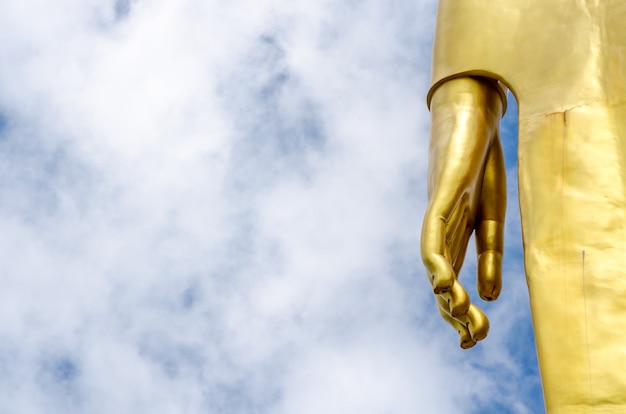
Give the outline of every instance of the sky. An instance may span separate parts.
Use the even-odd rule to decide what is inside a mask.
[[[436,5],[435,0],[29,0],[0,0],[0,365],[0,413],[186,413],[231,414],[544,413],[525,283],[516,190],[516,107],[512,96],[502,127],[509,194],[503,292],[498,301],[484,305],[492,326],[489,337],[471,350],[460,350],[457,334],[440,319],[419,255],[419,236],[425,205],[429,113],[425,106]],[[470,253],[460,277],[474,291],[475,258]]]

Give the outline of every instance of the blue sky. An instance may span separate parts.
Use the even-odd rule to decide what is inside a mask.
[[[512,101],[502,127],[509,186],[504,292],[497,302],[484,305],[493,323],[489,338],[469,352],[459,349],[457,335],[439,318],[419,257],[419,233],[425,206],[429,114],[425,105],[436,2],[432,0],[346,0],[334,1],[238,0],[229,2],[188,0],[73,0],[21,2],[3,1],[0,16],[0,230],[0,413],[299,413],[542,413],[543,407],[524,279],[515,179],[516,139],[515,107]],[[468,288],[474,285],[475,259],[469,256],[461,276]]]

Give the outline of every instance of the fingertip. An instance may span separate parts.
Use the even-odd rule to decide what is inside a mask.
[[[496,290],[495,286],[489,293],[483,292],[480,293],[480,297],[485,301],[490,302],[497,300],[500,292]]]
[[[437,295],[442,294],[448,293],[451,291],[451,287],[446,284],[434,282],[436,278],[433,278],[432,282],[433,284],[433,293]]]
[[[476,345],[477,341],[473,340],[469,334],[467,337],[461,336],[460,343],[460,347],[463,349],[469,349]]]
[[[427,264],[427,268],[429,269],[429,277],[435,294],[441,294],[450,292],[455,282],[454,271],[446,259],[440,255],[433,255]]]
[[[477,307],[473,305],[470,305],[470,309],[468,310],[467,317],[468,321],[467,328],[471,335],[473,340],[478,341],[485,339],[489,331],[490,325],[489,321],[486,315]]]
[[[465,324],[461,323],[459,320],[454,318],[449,315],[445,309],[446,305],[441,296],[437,302],[438,306],[437,307],[440,313],[444,320],[448,322],[458,333],[460,338],[460,344],[461,348],[466,349],[470,348],[475,345],[476,341],[472,337]]]
[[[449,297],[447,298],[451,315],[456,318],[466,314],[470,307],[470,298],[469,296],[461,284],[457,280],[453,285],[450,292]]]
[[[479,295],[482,300],[489,302],[497,300],[501,292],[501,288],[499,284],[489,284],[481,286],[479,285],[478,289]]]

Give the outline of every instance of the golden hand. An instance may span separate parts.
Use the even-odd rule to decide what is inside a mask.
[[[424,220],[421,239],[421,254],[436,296],[438,308],[443,318],[459,332],[462,348],[469,348],[486,337],[489,327],[489,321],[482,311],[470,302],[469,296],[457,278],[462,265],[470,236],[476,229],[476,244],[478,257],[477,272],[477,284],[480,297],[485,300],[495,300],[501,291],[501,268],[506,200],[506,186],[504,162],[499,136],[499,123],[502,116],[503,104],[495,82],[486,79],[465,77],[448,81],[436,89],[431,102],[431,130],[428,185],[429,203]]]

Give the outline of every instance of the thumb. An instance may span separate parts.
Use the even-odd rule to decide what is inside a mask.
[[[476,232],[477,248],[478,252],[477,275],[477,286],[479,295],[483,300],[492,301],[498,298],[502,287],[502,253],[504,228],[503,223],[492,220],[482,220]]]
[[[499,138],[495,138],[488,156],[481,193],[479,218],[476,228],[476,242],[478,259],[477,268],[477,282],[478,292],[481,298],[488,301],[496,300],[502,289],[502,257],[504,245],[504,219],[506,207],[506,180],[503,156]]]

